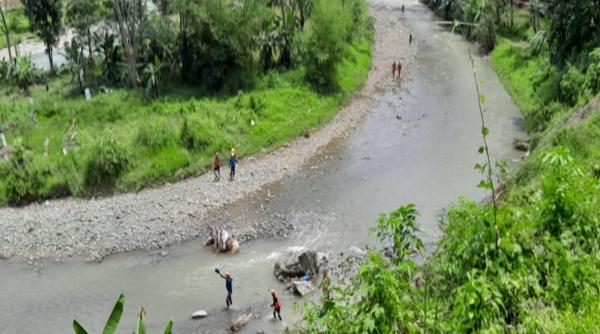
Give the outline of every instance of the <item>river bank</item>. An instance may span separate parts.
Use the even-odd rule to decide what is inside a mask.
[[[174,243],[207,236],[209,224],[229,224],[221,219],[210,219],[210,217],[222,217],[221,213],[213,210],[227,210],[229,205],[261,189],[268,194],[270,185],[292,174],[301,167],[322,147],[335,138],[343,137],[364,118],[373,106],[372,96],[381,92],[397,89],[397,83],[390,78],[389,71],[392,62],[403,58],[407,69],[417,47],[408,48],[408,39],[397,38],[408,34],[395,15],[390,15],[389,8],[381,5],[372,5],[371,13],[375,19],[375,40],[373,48],[373,66],[364,88],[353,97],[349,105],[341,110],[328,124],[308,136],[299,138],[284,147],[264,156],[241,160],[235,182],[228,182],[224,176],[221,182],[214,183],[212,173],[156,188],[107,198],[54,200],[21,208],[0,208],[0,231],[0,257],[14,261],[43,259],[66,260],[99,260],[108,255],[137,249],[146,250],[164,248]],[[243,240],[272,236],[284,236],[291,226],[284,222],[239,222],[227,227]]]

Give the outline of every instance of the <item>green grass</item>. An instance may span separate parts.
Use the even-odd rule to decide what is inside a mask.
[[[10,34],[11,44],[13,47],[28,38],[34,37],[29,31],[29,22],[26,16],[23,8],[18,8],[16,9],[5,12],[6,20],[9,28]],[[6,38],[2,27],[0,30],[0,48],[5,48],[7,44]]]
[[[76,85],[66,76],[51,82],[48,92],[44,86],[32,87],[37,122],[33,127],[28,112],[30,107],[27,99],[10,87],[0,88],[3,103],[0,107],[0,117],[10,124],[16,123],[18,128],[7,133],[8,143],[14,143],[17,137],[22,138],[23,144],[31,150],[32,165],[44,171],[44,185],[37,196],[43,198],[64,196],[64,189],[74,196],[85,196],[95,191],[84,188],[83,173],[87,161],[92,158],[91,147],[101,139],[113,138],[127,150],[130,161],[128,170],[117,179],[115,190],[120,191],[132,191],[194,175],[205,170],[211,163],[216,149],[226,154],[232,145],[241,157],[268,152],[295,138],[327,123],[348,100],[352,93],[364,83],[371,65],[371,41],[363,40],[351,47],[346,58],[338,69],[339,90],[333,93],[323,94],[316,91],[305,81],[302,68],[280,73],[275,71],[262,76],[254,89],[234,96],[216,97],[194,96],[195,90],[190,87],[172,87],[159,100],[147,101],[140,93],[126,89],[117,89],[109,93],[94,95],[89,104],[78,94],[73,92]],[[187,149],[180,138],[184,120],[192,117],[204,119],[199,126],[208,126],[197,131],[202,136],[208,136],[210,144]],[[69,128],[74,115],[77,119],[77,148],[66,158],[62,152],[64,140],[70,135]],[[0,203],[5,204],[7,200],[5,192],[7,178],[0,173]],[[47,158],[43,155],[45,138],[49,141]]]

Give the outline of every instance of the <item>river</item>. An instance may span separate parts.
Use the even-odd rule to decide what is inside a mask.
[[[415,203],[420,213],[421,236],[430,247],[440,234],[437,222],[442,211],[463,196],[481,201],[486,194],[475,186],[481,178],[473,166],[484,158],[476,152],[481,143],[480,122],[472,72],[468,58],[469,43],[436,24],[437,20],[427,8],[415,1],[378,0],[394,8],[389,15],[398,15],[413,32],[417,49],[410,73],[400,88],[384,92],[376,98],[376,108],[346,139],[334,142],[301,171],[273,186],[269,198],[247,200],[235,204],[235,210],[257,212],[259,219],[273,219],[278,215],[293,220],[298,228],[283,240],[258,240],[244,243],[239,254],[232,256],[213,254],[197,240],[170,247],[168,256],[163,257],[156,252],[132,252],[108,257],[100,263],[46,263],[41,269],[18,263],[0,263],[0,334],[28,333],[63,334],[71,332],[71,320],[76,318],[92,333],[99,333],[119,293],[126,294],[126,309],[119,333],[132,333],[137,310],[142,304],[147,312],[147,324],[150,333],[159,333],[169,317],[175,319],[174,333],[216,333],[225,329],[225,325],[214,321],[227,319],[229,313],[223,310],[225,294],[224,282],[213,273],[215,266],[231,272],[234,279],[234,300],[236,309],[243,310],[246,305],[253,305],[252,313],[261,317],[249,325],[244,332],[281,333],[285,325],[293,325],[297,315],[293,315],[289,305],[299,300],[288,294],[282,294],[284,324],[270,320],[268,288],[275,287],[281,291],[283,287],[273,279],[272,270],[274,262],[292,248],[307,247],[330,253],[346,252],[351,246],[363,247],[368,241],[367,231],[374,224],[378,214],[398,208],[403,203]],[[512,148],[512,139],[523,137],[520,114],[486,59],[477,57],[475,62],[487,96],[486,117],[490,130],[490,149],[495,160],[507,160],[511,166],[521,155]],[[204,320],[190,320],[189,315],[197,309],[207,309],[210,317]],[[398,9],[403,2],[407,11],[402,15]]]

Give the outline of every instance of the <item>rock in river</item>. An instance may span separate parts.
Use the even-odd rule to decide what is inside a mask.
[[[314,291],[315,289],[314,285],[309,281],[299,280],[301,281],[293,281],[292,284],[291,288],[293,292],[303,297],[304,296]]]
[[[196,319],[203,318],[207,316],[207,312],[204,310],[198,310],[192,314],[192,319]]]
[[[325,255],[320,255],[315,251],[309,251],[302,252],[298,257],[293,256],[282,263],[280,262],[275,263],[274,270],[274,274],[277,279],[283,282],[284,280],[307,276],[314,277],[319,274],[319,268],[326,260]]]

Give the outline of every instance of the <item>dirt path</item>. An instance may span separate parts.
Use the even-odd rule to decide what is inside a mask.
[[[300,138],[271,153],[261,157],[244,159],[239,165],[235,182],[224,181],[215,184],[211,173],[174,184],[168,184],[158,188],[101,199],[69,199],[50,201],[21,208],[0,208],[0,258],[26,258],[30,260],[46,258],[60,260],[74,259],[97,260],[107,255],[138,249],[157,249],[178,242],[206,236],[208,224],[215,222],[210,213],[228,208],[237,201],[261,190],[268,192],[268,186],[292,174],[332,140],[344,136],[360,122],[373,106],[372,97],[383,91],[397,89],[397,83],[391,79],[391,62],[403,59],[406,70],[417,48],[408,48],[408,41],[397,37],[408,35],[396,15],[389,15],[391,8],[374,4],[370,9],[375,19],[376,32],[373,53],[373,66],[365,86],[327,125],[311,134],[309,138]],[[236,223],[231,227],[243,239],[258,238],[284,234],[289,227],[276,221],[263,223],[253,222]],[[404,69],[403,76],[409,75]]]

